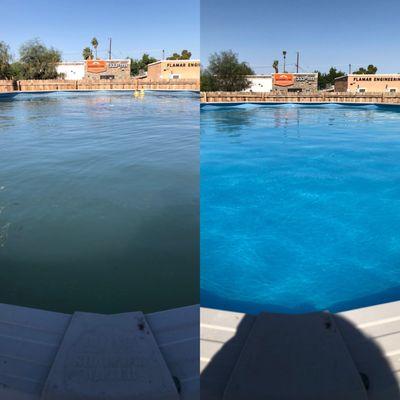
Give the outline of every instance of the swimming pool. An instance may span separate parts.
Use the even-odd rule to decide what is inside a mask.
[[[263,310],[292,313],[328,309],[334,312],[400,299],[400,108],[371,106],[315,105],[247,105],[234,106],[204,106],[201,113],[201,303],[205,306],[254,313]]]
[[[144,97],[134,97],[131,92],[100,92],[29,94],[19,94],[12,99],[3,98],[0,107],[0,302],[68,312],[79,310],[108,313],[138,310],[149,312],[198,302],[198,270],[199,248],[198,185],[199,109],[197,95],[185,93],[146,93]]]

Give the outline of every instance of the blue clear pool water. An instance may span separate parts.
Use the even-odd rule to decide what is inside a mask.
[[[77,310],[109,313],[138,310],[149,312],[198,302],[199,216],[198,170],[199,126],[198,96],[182,93],[146,93],[144,97],[136,98],[129,92],[88,92],[78,93],[20,94],[13,98],[1,97],[0,107],[0,302],[30,306],[66,312]]]
[[[235,107],[205,106],[201,112],[201,302],[205,306],[255,313],[261,310],[295,313],[326,309],[338,311],[400,299],[400,109],[371,106],[240,105]]]

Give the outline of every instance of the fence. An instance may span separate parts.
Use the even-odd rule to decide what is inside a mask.
[[[16,85],[15,81],[9,80],[0,80],[0,93],[3,92],[11,92],[15,90],[16,86]]]
[[[238,92],[201,92],[201,103],[230,103],[236,102],[240,103],[251,102],[280,103],[367,103],[400,104],[400,93],[359,93],[337,92],[321,92],[305,94],[299,93],[278,93],[274,92],[262,93]]]
[[[0,80],[0,92],[25,91],[57,91],[80,90],[195,90],[199,90],[199,80],[173,80],[153,81],[145,79],[133,79],[124,80],[95,80],[91,79],[75,80],[23,80],[19,81],[5,80]]]

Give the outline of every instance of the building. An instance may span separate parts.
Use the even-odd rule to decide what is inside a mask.
[[[345,76],[339,77],[335,79],[335,91],[338,92],[368,93],[400,93],[400,74],[362,74],[364,75],[356,74],[351,74]]]
[[[269,75],[250,75],[246,76],[247,80],[250,81],[250,87],[244,91],[249,92],[270,92],[272,89],[272,77],[269,73]]]
[[[58,74],[62,74],[63,78],[67,80],[80,80],[84,78],[85,74],[85,61],[74,61],[72,62],[62,62],[58,64],[57,63],[56,69]]]
[[[59,63],[56,67],[56,69],[59,74],[63,74],[64,79],[69,80],[94,79],[120,79],[122,80],[130,78],[130,67],[131,59],[99,60],[74,61],[72,62],[65,62]]]
[[[200,80],[200,60],[161,60],[156,62],[155,62],[148,65],[147,75],[147,79],[154,81],[177,79],[190,80]]]
[[[130,78],[130,69],[131,59],[116,59],[112,60],[85,60],[85,73],[84,75],[85,79],[91,79],[95,80],[104,79],[108,80],[113,79],[124,80]]]
[[[272,90],[280,92],[294,92],[303,93],[316,92],[318,89],[318,73],[273,73],[272,76]]]

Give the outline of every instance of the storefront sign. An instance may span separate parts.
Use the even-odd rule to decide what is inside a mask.
[[[274,85],[283,87],[290,86],[294,84],[294,75],[292,74],[279,74],[279,73],[273,75],[274,79]]]
[[[109,68],[126,68],[128,67],[128,63],[126,62],[127,63],[115,62],[109,62],[109,65],[108,63]]]
[[[305,74],[301,75],[296,75],[296,82],[303,83],[314,83],[316,80],[316,75],[314,74]]]
[[[86,62],[87,72],[94,73],[98,73],[105,72],[107,69],[107,65],[106,61],[102,60],[87,60]]]
[[[176,67],[200,67],[200,63],[196,62],[187,62],[183,61],[185,62],[170,62],[166,64],[167,68]]]
[[[400,75],[384,76],[365,76],[360,75],[362,76],[352,78],[355,81],[365,81],[384,82],[393,82],[400,81]]]

